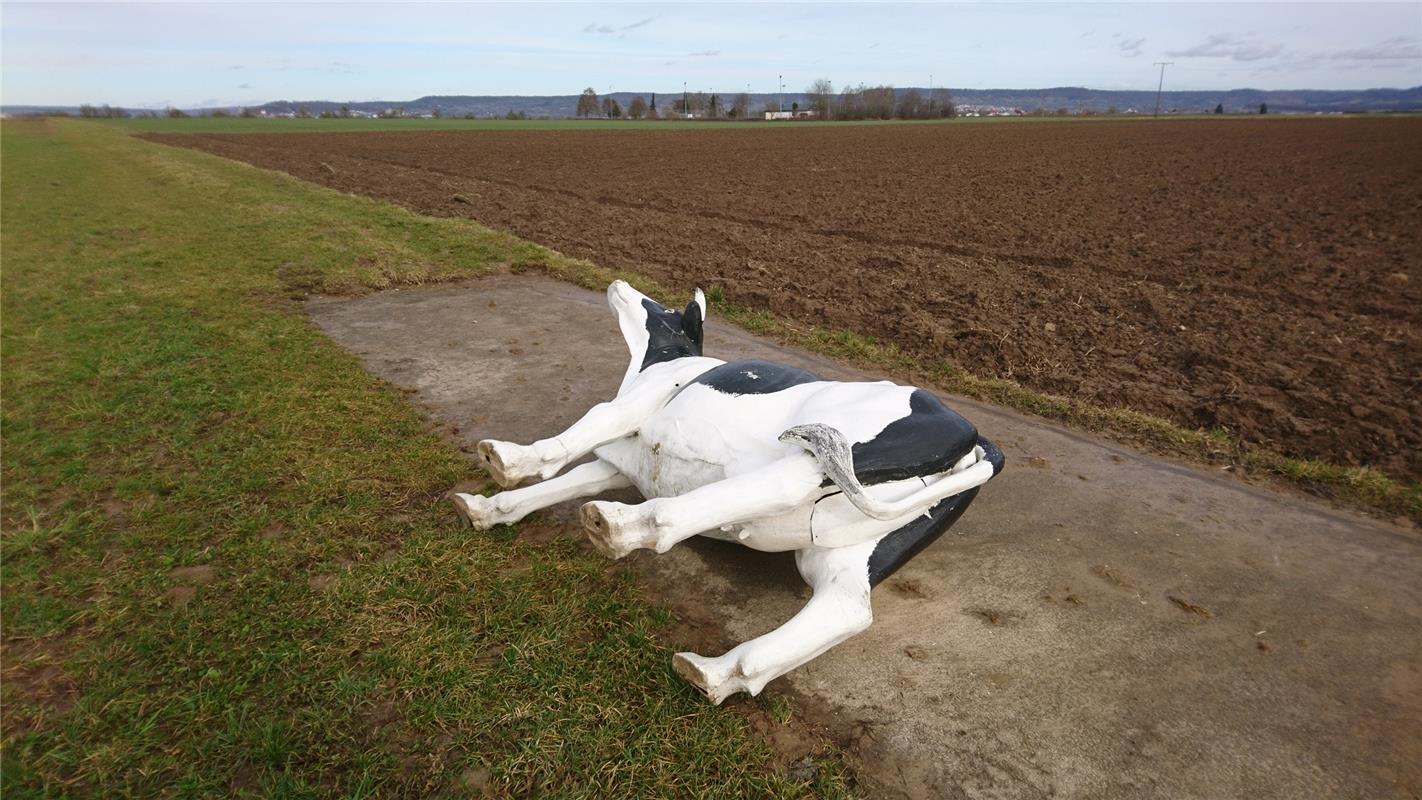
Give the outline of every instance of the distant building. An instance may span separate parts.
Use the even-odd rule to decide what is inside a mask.
[[[817,113],[813,110],[800,110],[796,111],[768,111],[763,114],[766,121],[803,119],[811,119],[816,117]]]

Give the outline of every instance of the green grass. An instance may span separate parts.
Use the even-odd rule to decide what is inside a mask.
[[[144,133],[276,133],[457,130],[655,130],[668,131],[737,129],[790,131],[808,128],[877,125],[945,125],[1082,123],[1094,121],[1150,122],[1150,116],[1100,115],[1061,117],[961,117],[948,120],[892,120],[767,122],[750,120],[746,122],[678,120],[647,121],[591,119],[508,120],[447,118],[443,119],[338,119],[303,118],[275,119],[230,117],[150,118],[103,120],[96,123]],[[1322,119],[1343,119],[1336,116],[1298,116],[1282,115],[1252,116],[1200,114],[1196,115],[1173,115],[1161,120]]]
[[[142,118],[104,121],[100,123],[138,132],[185,133],[273,133],[460,130],[497,130],[510,131],[533,130],[657,130],[668,131],[737,129],[778,130],[822,126],[863,125],[952,124],[960,121],[885,121],[768,123],[761,121],[732,122],[728,121],[716,122],[685,120],[642,121],[594,119],[500,120],[496,119],[330,119],[310,118],[272,119],[229,117],[224,118]]]
[[[203,117],[181,118],[161,118],[105,120],[100,123],[138,132],[190,133],[270,133],[327,132],[463,130],[623,130],[650,129],[687,130],[691,129],[769,127],[765,123],[747,122],[647,121],[588,119],[512,120],[486,119],[469,120],[456,118],[430,119],[412,118],[390,119],[373,118],[331,119],[308,118],[274,119],[232,117],[220,118]]]
[[[5,641],[0,776],[7,796],[460,796],[485,786],[493,794],[572,796],[786,796],[845,793],[844,773],[827,753],[816,786],[798,785],[769,767],[769,749],[736,711],[711,707],[673,675],[661,632],[670,617],[643,600],[629,574],[567,541],[538,545],[521,542],[514,527],[476,535],[459,529],[440,495],[472,472],[464,458],[422,420],[398,389],[373,377],[310,324],[290,295],[307,290],[354,291],[476,275],[509,264],[576,275],[593,268],[464,221],[428,218],[210,156],[139,141],[119,126],[59,120],[3,123],[3,219],[3,499],[0,503],[0,613]],[[762,702],[763,713],[783,722],[789,706]]]

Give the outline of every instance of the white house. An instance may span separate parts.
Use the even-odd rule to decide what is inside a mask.
[[[780,120],[806,119],[811,119],[817,116],[816,112],[812,110],[796,110],[794,111],[765,111],[764,116],[765,120],[769,121]]]

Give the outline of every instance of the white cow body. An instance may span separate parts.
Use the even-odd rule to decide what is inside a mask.
[[[673,497],[798,456],[807,456],[802,448],[777,440],[782,432],[798,425],[816,421],[836,428],[853,441],[870,441],[890,422],[908,414],[911,389],[888,382],[854,383],[819,381],[764,395],[727,395],[702,385],[689,384],[642,424],[635,434],[594,449],[596,456],[617,468],[648,499]],[[902,526],[864,525],[845,532],[840,524],[815,536],[810,512],[833,513],[807,501],[786,513],[702,531],[700,535],[737,542],[757,550],[776,552],[799,549],[814,544],[841,546],[884,535]],[[919,478],[873,486],[872,493],[893,500],[925,485]],[[863,517],[846,502],[831,503],[836,523],[849,523]],[[839,492],[833,485],[824,488],[814,500]],[[643,380],[668,380],[666,376],[654,373]],[[709,368],[725,362],[702,358]]]
[[[885,382],[846,383],[820,380],[800,371],[760,362],[727,363],[700,355],[700,332],[706,306],[700,292],[684,314],[667,310],[619,281],[607,290],[632,358],[616,399],[593,407],[584,418],[560,435],[524,446],[489,439],[480,443],[479,455],[500,485],[512,486],[529,477],[545,481],[489,497],[461,494],[454,497],[462,516],[476,528],[511,523],[546,505],[632,485],[647,499],[636,505],[597,501],[583,505],[583,521],[593,545],[615,559],[641,547],[663,552],[692,535],[706,535],[765,551],[796,551],[801,574],[816,590],[809,605],[784,626],[714,659],[681,652],[674,661],[677,671],[718,702],[736,691],[759,692],[766,682],[811,659],[869,624],[870,565],[878,546],[890,536],[933,521],[957,497],[964,507],[974,488],[992,477],[1002,460],[987,458],[982,441],[940,453],[933,449],[932,428],[893,428],[951,413],[916,389]],[[860,453],[878,467],[870,486],[860,485],[849,445],[868,448]],[[597,459],[552,477],[588,452]],[[901,465],[893,462],[897,449],[918,454]],[[948,508],[945,528],[963,508]]]

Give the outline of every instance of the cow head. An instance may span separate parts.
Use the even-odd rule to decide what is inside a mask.
[[[612,283],[607,290],[609,306],[617,317],[620,330],[629,348],[630,362],[622,384],[623,388],[639,373],[651,365],[689,356],[702,355],[703,325],[706,315],[706,301],[702,291],[697,288],[691,301],[683,311],[670,310],[642,294],[625,282],[619,280]]]

